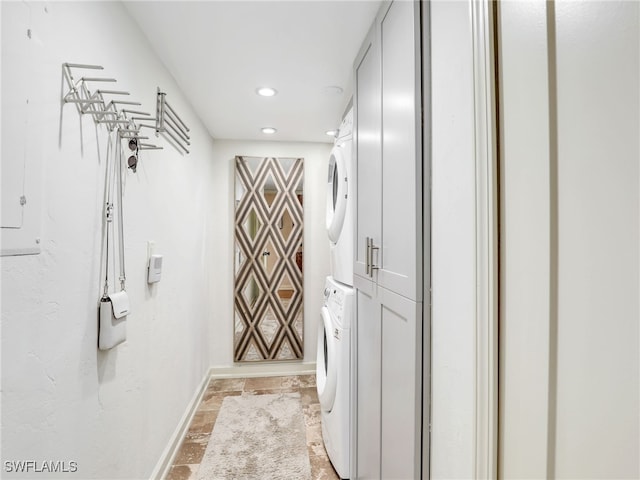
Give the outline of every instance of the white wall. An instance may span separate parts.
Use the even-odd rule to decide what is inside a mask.
[[[640,10],[635,2],[556,2],[557,43],[550,39],[546,9],[554,3],[504,2],[501,6],[501,103],[502,109],[501,226],[500,474],[505,478],[638,478],[639,423],[639,203],[640,113],[638,93]],[[470,2],[431,2],[432,156],[432,387],[431,478],[473,478],[475,473],[475,302],[475,198],[473,116],[472,32]],[[557,80],[557,103],[549,90],[548,46],[557,52],[557,71],[552,65],[551,76]]]
[[[501,23],[501,40],[500,47],[505,69],[501,78],[502,126],[502,173],[501,237],[503,248],[501,255],[501,272],[503,291],[501,298],[501,330],[504,338],[508,335],[510,341],[502,342],[500,354],[500,400],[501,471],[509,472],[507,476],[543,478],[547,476],[546,466],[548,426],[548,384],[537,380],[549,376],[549,334],[550,290],[549,286],[550,222],[548,73],[546,50],[546,15],[544,2],[507,2],[501,8],[501,13],[510,19]],[[514,435],[527,438],[527,442],[503,441]],[[530,85],[525,95],[521,85]]]
[[[640,186],[638,176],[640,172],[640,5],[636,2],[559,2],[556,7],[558,103],[558,283],[557,360],[556,413],[554,465],[556,477],[640,478],[640,270],[637,265],[640,255]]]
[[[210,365],[213,351],[209,333],[220,312],[209,294],[224,280],[212,270],[214,235],[218,219],[215,207],[214,143],[119,2],[1,2],[3,34],[8,24],[23,16],[27,21],[19,30],[23,36],[31,28],[34,58],[24,58],[42,90],[34,93],[32,125],[28,132],[30,148],[42,157],[43,195],[40,256],[2,257],[2,478],[13,478],[5,472],[5,461],[77,461],[78,472],[67,476],[75,478],[148,478]],[[142,152],[138,174],[127,173],[125,195],[127,286],[133,312],[128,316],[128,340],[108,353],[97,351],[97,303],[101,293],[100,256],[106,137],[104,129],[95,127],[91,118],[80,118],[73,105],[61,106],[61,66],[64,61],[104,65],[103,75],[119,79],[114,89],[129,90],[145,111],[154,112],[156,87],[160,86],[191,129],[193,141],[190,155],[182,156],[166,144],[163,151]],[[162,282],[149,289],[145,280],[148,239],[156,242],[156,252],[165,255]],[[12,92],[11,85],[21,81],[2,69],[3,92]],[[2,36],[3,49],[23,40]],[[2,121],[11,121],[2,100]],[[32,135],[37,126],[42,135]]]
[[[501,333],[501,474],[506,478],[639,478],[640,474],[640,359],[639,355],[640,249],[640,146],[637,135],[640,130],[640,8],[636,2],[582,2],[506,2],[501,11],[503,110],[503,257]]]
[[[214,319],[215,329],[211,332],[212,358],[212,367],[233,367],[233,339],[234,231],[234,163],[236,155],[261,156],[304,157],[304,349],[304,363],[313,363],[316,359],[317,328],[320,317],[325,279],[329,274],[329,245],[325,228],[325,206],[328,162],[332,144],[234,141],[230,140],[215,140],[213,198],[213,213],[216,220],[215,234],[211,245],[215,272],[218,280],[211,299],[215,307]],[[247,366],[256,367],[252,363],[234,365],[239,374]],[[267,372],[271,367],[267,364],[262,367]]]
[[[431,268],[432,296],[432,336],[431,478],[474,478],[475,376],[475,179],[472,47],[470,2],[435,1],[430,3],[431,25],[432,174]]]

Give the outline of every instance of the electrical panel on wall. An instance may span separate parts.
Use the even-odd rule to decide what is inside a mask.
[[[30,24],[29,7],[22,2],[3,6],[3,14],[11,16],[12,22],[3,22],[1,53],[2,59],[2,99],[3,119],[1,131],[1,209],[0,256],[40,254],[41,203],[42,189],[41,179],[43,142],[43,76],[39,70],[43,64],[43,48]],[[10,8],[10,13],[5,11],[5,7]]]

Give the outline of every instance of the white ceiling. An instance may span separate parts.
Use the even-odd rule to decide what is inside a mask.
[[[377,0],[337,1],[292,0],[286,1],[141,1],[124,2],[125,7],[138,24],[214,138],[225,139],[324,142],[333,142],[324,132],[337,128],[352,93],[352,73],[353,61],[381,3]],[[271,86],[280,92],[275,96],[268,98],[255,95],[258,86]],[[279,130],[273,135],[264,135],[259,129],[266,126]],[[345,90],[341,95],[328,92],[329,86],[338,86]]]

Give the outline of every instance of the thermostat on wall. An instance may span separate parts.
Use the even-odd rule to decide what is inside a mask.
[[[163,258],[162,255],[151,255],[149,259],[148,272],[148,283],[155,283],[161,281],[162,263]]]

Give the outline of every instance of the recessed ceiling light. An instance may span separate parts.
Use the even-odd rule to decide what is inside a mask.
[[[270,87],[260,87],[256,89],[256,93],[261,96],[270,97],[276,95],[278,92],[274,89]]]
[[[326,135],[334,137],[337,135],[337,131],[335,130],[329,130],[325,132],[326,134]]]
[[[330,95],[336,95],[334,96],[340,95],[344,92],[343,88],[342,88],[338,86],[327,86],[323,89],[325,94]]]
[[[275,128],[271,127],[265,127],[261,129],[262,133],[267,134],[273,134],[277,132],[277,131]]]

